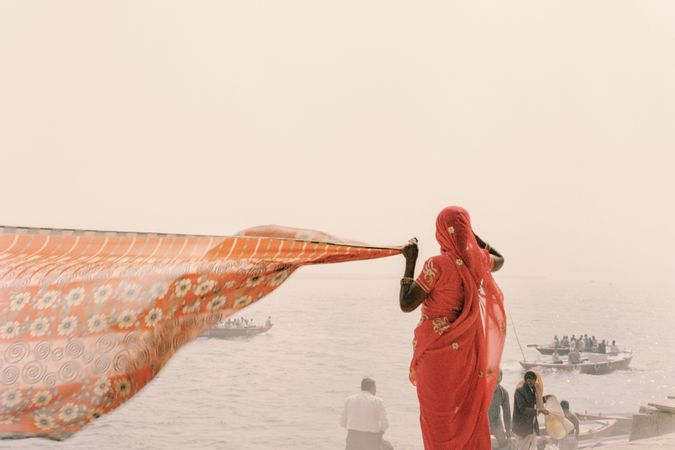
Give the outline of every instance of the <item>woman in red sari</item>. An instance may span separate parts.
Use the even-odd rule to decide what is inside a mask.
[[[413,279],[418,250],[414,242],[402,249],[406,260],[405,274],[401,281],[400,306],[404,312],[411,312],[422,304],[420,321],[415,329],[413,345],[414,351],[410,368],[410,380],[416,387],[420,405],[420,420],[425,450],[490,450],[491,444],[487,412],[498,374],[506,327],[502,293],[490,273],[502,267],[504,259],[498,252],[473,233],[468,212],[460,207],[448,207],[441,211],[436,222],[436,237],[441,249],[441,254],[427,259],[417,280]]]

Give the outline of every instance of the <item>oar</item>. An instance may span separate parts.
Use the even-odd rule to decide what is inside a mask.
[[[526,363],[526,358],[520,342],[519,339],[515,325],[515,323],[513,320],[510,310],[510,308],[508,308],[509,317],[513,326],[515,337],[516,335],[517,342],[519,346],[521,353],[523,357],[523,361],[525,361]]]

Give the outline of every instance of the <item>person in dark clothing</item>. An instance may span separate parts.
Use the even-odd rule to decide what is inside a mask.
[[[532,371],[527,371],[524,376],[524,381],[516,390],[514,394],[514,402],[512,426],[512,430],[515,435],[515,443],[518,450],[537,450],[537,436],[539,433],[539,427],[537,419],[538,413],[548,414],[541,401],[537,401],[537,396],[542,394],[536,392],[535,384],[537,380],[537,375]],[[537,404],[542,406],[538,408]]]
[[[497,440],[497,448],[504,448],[510,439],[511,431],[511,412],[509,395],[507,390],[501,385],[502,377],[502,372],[500,368],[499,376],[488,411],[491,434],[495,436]]]

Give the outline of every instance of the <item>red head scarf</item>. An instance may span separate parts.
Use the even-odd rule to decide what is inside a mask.
[[[452,206],[441,210],[436,221],[436,238],[441,247],[441,253],[453,259],[457,266],[465,292],[465,300],[464,309],[454,325],[460,330],[464,324],[480,324],[483,332],[477,334],[481,341],[479,347],[479,376],[484,384],[480,390],[484,396],[486,410],[491,398],[499,371],[499,366],[505,338],[506,325],[502,293],[491,275],[491,265],[485,257],[484,251],[479,246],[472,229],[469,214],[465,209],[457,206]],[[475,320],[479,313],[481,321]]]

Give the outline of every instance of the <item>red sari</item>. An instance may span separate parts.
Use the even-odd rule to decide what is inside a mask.
[[[487,412],[498,374],[506,327],[502,293],[491,276],[491,259],[487,251],[479,247],[472,231],[468,212],[460,207],[448,207],[438,215],[436,237],[441,247],[441,254],[426,261],[422,271],[416,281],[428,294],[423,304],[421,318],[415,330],[413,343],[414,351],[410,369],[410,381],[416,385],[420,406],[420,418],[425,450],[471,449],[490,450],[491,444]]]

